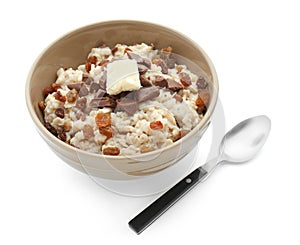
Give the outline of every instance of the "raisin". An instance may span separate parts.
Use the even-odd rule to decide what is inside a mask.
[[[38,104],[39,107],[42,112],[45,110],[46,106],[44,102],[45,101],[40,101]]]
[[[161,52],[167,52],[171,53],[172,51],[172,47],[168,46],[167,48],[163,48],[162,47]]]
[[[113,56],[118,50],[118,47],[115,46],[111,51]]]
[[[55,111],[55,115],[60,118],[64,118],[65,112],[64,114],[64,109],[62,108],[57,108]]]
[[[127,46],[124,50],[124,54],[126,54],[127,52],[131,52],[133,51],[129,48]]]
[[[115,147],[105,147],[107,148],[103,149],[103,154],[106,155],[115,155],[115,156],[120,154],[120,152],[119,148]]]
[[[203,107],[201,111],[199,110],[196,111],[200,114],[206,115],[204,114],[207,112],[207,108],[205,105],[204,109]]]
[[[61,89],[61,85],[60,85],[56,83],[52,83],[51,86],[55,92],[56,91],[59,89]]]
[[[104,59],[100,61],[98,65],[101,66],[106,66],[110,61],[106,59]]]
[[[205,114],[207,110],[207,107],[209,103],[210,98],[210,94],[209,94],[208,90],[204,90],[200,92],[197,99],[196,99],[195,103],[198,108],[197,111],[200,114]]]
[[[82,82],[86,82],[87,79],[91,77],[87,74],[83,74],[82,77]]]
[[[190,74],[184,73],[186,72],[181,72],[180,74],[179,72],[179,77],[181,82],[184,87],[187,87],[191,85],[191,79],[189,75]]]
[[[175,141],[176,141],[182,138],[190,132],[189,130],[181,130],[178,134],[176,138],[175,137]]]
[[[75,107],[81,109],[79,110],[84,110],[86,107],[87,102],[87,98],[85,97],[78,99],[76,103]]]
[[[54,92],[54,89],[51,87],[47,87],[43,89],[43,94],[45,97],[50,94]]]
[[[179,132],[180,138],[181,138],[187,135],[190,131],[188,130],[182,130]]]
[[[161,121],[155,121],[150,123],[150,128],[154,130],[159,130],[163,128],[163,125]]]
[[[47,122],[47,123],[44,124],[44,125],[49,132],[56,136],[57,136],[57,133],[55,129],[51,124]]]
[[[89,72],[90,72],[91,68],[91,63],[90,62],[86,62],[85,67],[86,71]]]
[[[90,139],[88,138],[94,137],[94,132],[93,128],[89,125],[84,125],[83,130],[83,134],[85,138],[86,139]]]
[[[207,107],[208,103],[209,104],[210,99],[210,95],[208,90],[202,90],[199,92],[199,96]]]
[[[67,101],[70,103],[74,103],[76,100],[78,96],[78,92],[74,89],[70,90],[66,95]]]
[[[205,104],[201,97],[200,96],[199,94],[198,97],[195,102],[195,103],[197,107],[201,107],[201,108],[205,106]]]
[[[98,128],[103,128],[107,127],[111,125],[111,118],[110,114],[106,113],[98,113],[95,118],[95,121]]]
[[[88,56],[87,62],[95,65],[96,64],[98,60],[96,56],[90,56],[89,58]]]
[[[101,134],[107,137],[106,140],[110,139],[113,135],[113,132],[111,127],[107,127],[103,128],[100,128],[99,130]]]
[[[66,132],[64,131],[64,127],[62,126],[57,126],[56,132],[59,134]]]
[[[58,138],[63,141],[66,142],[67,138],[65,132],[60,133],[58,134]]]
[[[54,98],[59,101],[64,102],[62,103],[66,102],[66,97],[62,95],[60,91],[58,91],[54,94]]]

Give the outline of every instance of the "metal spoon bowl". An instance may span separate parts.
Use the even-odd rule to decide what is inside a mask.
[[[258,116],[246,120],[242,122],[237,125],[227,133],[223,139],[221,144],[222,148],[220,150],[221,155],[225,161],[240,163],[248,161],[254,157],[264,144],[269,134],[271,127],[271,122],[269,118],[265,116]]]
[[[271,121],[267,116],[261,115],[263,116],[257,116],[243,121],[226,133],[221,142],[219,149],[219,155],[195,170],[179,182],[155,201],[129,222],[129,225],[138,235],[152,223],[185,194],[194,187],[197,183],[202,182],[215,170],[217,166],[224,162],[239,163],[245,162],[250,160],[257,154],[264,144],[269,134],[271,127]]]
[[[210,175],[217,166],[223,163],[241,163],[246,162],[252,159],[260,150],[263,146],[267,139],[271,128],[271,120],[266,116],[262,115],[247,119],[241,122],[229,131],[225,135],[222,140],[219,149],[219,155],[208,162],[201,167],[206,170],[207,174],[201,181],[202,182]]]

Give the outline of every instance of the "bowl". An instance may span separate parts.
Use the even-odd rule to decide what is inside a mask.
[[[102,22],[82,27],[66,34],[54,42],[41,53],[32,66],[27,79],[25,91],[27,107],[31,117],[36,127],[38,132],[44,140],[54,152],[60,158],[71,166],[80,171],[96,177],[113,180],[118,180],[131,179],[136,177],[145,176],[162,171],[175,163],[191,151],[195,147],[208,126],[218,98],[218,79],[213,65],[209,58],[200,46],[184,35],[172,29],[156,24],[138,21],[126,20],[116,20],[112,21]],[[140,154],[128,156],[110,156],[87,152],[76,148],[60,140],[53,135],[44,127],[42,114],[38,106],[39,101],[43,99],[42,90],[56,79],[56,71],[61,67],[76,67],[84,62],[90,50],[100,43],[104,43],[111,47],[118,43],[130,44],[141,43],[141,42],[154,44],[156,48],[160,49],[164,47],[172,46],[173,52],[184,57],[203,70],[207,75],[212,84],[211,89],[211,101],[203,118],[197,126],[186,136],[170,145],[162,149]]]

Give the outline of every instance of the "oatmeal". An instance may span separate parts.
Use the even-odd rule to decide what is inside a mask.
[[[188,134],[200,121],[205,113],[210,100],[208,81],[204,74],[200,76],[195,75],[183,64],[177,64],[176,56],[172,52],[172,48],[168,47],[162,50],[157,50],[153,46],[142,43],[130,46],[119,44],[112,48],[104,46],[93,48],[88,55],[86,62],[75,69],[71,68],[66,69],[60,68],[57,72],[57,80],[43,90],[45,99],[38,104],[44,115],[45,126],[50,132],[63,141],[73,146],[90,152],[108,155],[125,155],[148,152],[162,148],[173,143]]]

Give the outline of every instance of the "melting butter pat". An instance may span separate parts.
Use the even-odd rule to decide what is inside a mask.
[[[107,79],[106,90],[109,95],[115,95],[120,93],[123,91],[130,91],[137,90],[141,87],[137,63],[135,60],[131,60],[127,59],[129,60],[118,60],[108,64],[107,67]]]

